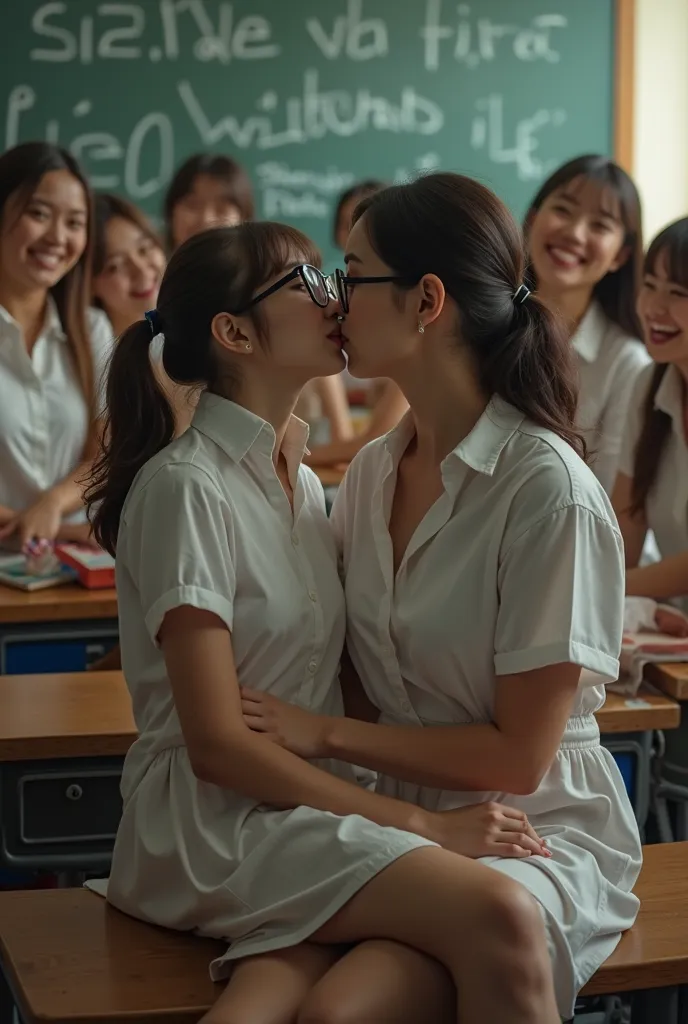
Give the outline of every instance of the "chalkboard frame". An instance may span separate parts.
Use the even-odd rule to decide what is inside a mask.
[[[634,148],[635,53],[635,0],[616,0],[614,76],[614,151],[616,161],[631,174],[633,168]]]

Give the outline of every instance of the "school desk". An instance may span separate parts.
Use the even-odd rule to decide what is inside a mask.
[[[334,487],[338,487],[344,477],[347,467],[345,464],[339,466],[313,467],[324,488]]]
[[[655,686],[665,694],[678,701],[688,701],[688,663],[684,662],[676,663],[648,664],[645,669],[645,677]]]
[[[60,872],[107,871],[121,812],[120,781],[123,759],[136,734],[129,695],[121,672],[78,672],[62,674],[0,676],[0,869]]]
[[[664,663],[647,665],[645,671],[646,678],[666,695],[680,702],[683,718],[680,728],[667,736],[658,750],[654,768],[655,780],[653,788],[653,809],[657,818],[660,836],[665,841],[688,837],[688,663]],[[673,819],[669,812],[670,804],[676,809]]]
[[[653,747],[656,735],[662,736],[664,731],[678,728],[680,724],[680,706],[672,699],[642,687],[634,699],[608,690],[605,704],[596,714],[604,746],[611,752],[617,762],[634,808],[636,818],[642,835],[652,801],[652,779]]]
[[[116,593],[114,589],[88,590],[76,583],[27,593],[17,589],[0,585],[0,674],[21,674],[35,672],[78,671],[86,668],[88,664],[104,654],[117,641],[118,631]]]

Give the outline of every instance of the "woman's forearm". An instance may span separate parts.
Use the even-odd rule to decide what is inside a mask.
[[[639,596],[657,599],[680,597],[688,594],[688,550],[652,564],[627,570],[626,577],[626,595],[631,596]]]
[[[383,826],[396,828],[432,838],[432,816],[416,806],[372,792],[340,778],[294,755],[263,737],[242,728],[227,743],[220,744],[214,749],[206,748],[200,763],[193,766],[197,777],[226,789],[234,790],[262,803],[285,809],[304,805],[339,815],[358,814]]]
[[[62,517],[84,508],[84,494],[87,478],[90,472],[92,464],[92,459],[86,459],[79,466],[50,489],[50,493],[54,496],[58,503]]]
[[[330,718],[324,733],[322,756],[339,759],[416,784],[461,791],[505,791],[516,793],[531,790],[531,773],[526,751],[515,752],[509,741],[494,724],[478,724],[427,727],[383,725],[346,718]]]

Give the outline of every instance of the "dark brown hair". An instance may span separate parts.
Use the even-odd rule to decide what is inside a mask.
[[[91,283],[90,276],[92,241],[92,195],[87,181],[77,161],[65,150],[46,142],[29,142],[17,146],[0,155],[0,231],[7,228],[5,220],[7,203],[15,194],[22,208],[27,205],[43,177],[50,172],[66,171],[79,181],[83,189],[88,217],[86,246],[83,254],[75,265],[50,291],[55,303],[77,373],[82,392],[93,422],[95,390],[93,358],[87,315],[91,297]]]
[[[473,179],[450,173],[435,173],[408,184],[390,187],[363,201],[356,210],[355,221],[363,216],[372,248],[393,272],[409,282],[418,282],[425,274],[436,274],[459,309],[459,333],[473,354],[482,388],[489,394],[498,394],[538,424],[552,430],[585,456],[585,443],[574,427],[577,397],[572,351],[559,320],[532,294],[524,303],[514,303],[513,296],[524,278],[525,258],[521,230],[508,210],[492,192]]]
[[[633,516],[643,513],[648,496],[655,482],[664,449],[672,431],[672,421],[668,414],[655,407],[655,399],[669,364],[658,364],[654,369],[643,405],[642,424],[634,455],[634,465],[629,512]],[[644,274],[655,275],[658,261],[663,258],[669,280],[688,290],[688,217],[684,217],[670,225],[657,235],[650,246],[644,262]]]
[[[148,218],[136,205],[118,195],[106,193],[100,193],[95,196],[94,205],[94,216],[92,273],[95,278],[103,271],[107,258],[107,226],[112,219],[119,218],[129,222],[139,229],[145,237],[149,239],[162,250],[164,250],[163,242]],[[94,304],[98,305],[100,301],[94,298]]]
[[[160,331],[164,336],[162,363],[167,375],[176,383],[218,390],[226,397],[238,383],[227,360],[218,360],[211,332],[212,321],[218,313],[242,310],[262,285],[294,260],[319,265],[319,253],[307,237],[289,226],[268,222],[261,222],[208,230],[190,238],[173,254],[161,283],[157,309]],[[134,323],[122,335],[112,357],[107,383],[107,420],[101,452],[94,466],[86,498],[96,538],[104,548],[114,554],[123,503],[139,470],[174,438],[175,425],[173,412],[154,374],[148,350],[154,333],[146,319]],[[264,341],[260,306],[249,313]]]
[[[228,199],[236,205],[240,212],[243,221],[253,220],[255,215],[253,188],[250,177],[242,165],[229,156],[221,154],[202,153],[191,156],[176,171],[168,187],[164,201],[164,214],[168,247],[174,249],[174,241],[172,237],[172,214],[175,206],[191,193],[196,178],[200,175],[210,176],[225,186]]]
[[[334,244],[338,245],[337,234],[342,213],[345,206],[353,199],[363,200],[380,191],[386,187],[385,183],[376,179],[366,179],[352,185],[340,194],[338,199],[333,218],[332,235]]]
[[[628,258],[617,270],[609,273],[596,284],[593,293],[608,319],[633,338],[641,338],[642,330],[636,310],[636,297],[639,286],[643,260],[642,216],[639,194],[631,177],[619,166],[607,157],[596,155],[584,155],[567,162],[546,180],[533,199],[525,219],[526,240],[529,226],[538,210],[550,195],[578,178],[597,183],[603,192],[611,193],[617,201],[624,233],[624,244],[629,250]],[[531,265],[529,272],[529,285],[534,288],[538,287],[535,272]]]

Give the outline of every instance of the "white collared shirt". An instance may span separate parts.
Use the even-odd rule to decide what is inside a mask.
[[[342,553],[347,605],[347,646],[369,698],[381,710],[381,723],[428,727],[494,722],[496,678],[569,662],[591,671],[583,674],[558,751],[534,793],[445,791],[380,773],[377,790],[436,812],[494,800],[521,809],[550,845],[552,858],[484,858],[484,862],[523,884],[536,898],[545,916],[559,1011],[563,1019],[572,1017],[576,994],[613,949],[620,933],[633,923],[639,902],[631,893],[642,861],[638,831],[620,773],[610,753],[601,746],[594,711],[605,702],[603,680],[617,679],[624,606],[623,544],[609,501],[594,475],[564,440],[532,423],[504,401],[494,398],[472,431],[441,464],[444,491],[419,524],[395,575],[388,527],[399,461],[412,436],[413,424],[408,416],[395,431],[365,447],[353,462],[337,495],[332,517]]]
[[[49,300],[48,310],[44,326],[29,356],[21,327],[0,305],[0,504],[17,511],[24,510],[36,501],[39,496],[73,471],[82,462],[88,431],[88,411],[66,336],[53,301]],[[102,380],[113,344],[112,332],[107,318],[99,310],[89,309],[87,323],[90,330],[98,411],[102,412]]]
[[[643,343],[626,334],[615,324],[609,321],[599,304],[593,301],[572,338],[572,344],[577,355],[580,388],[577,423],[585,435],[586,441],[593,454],[591,468],[609,495],[613,488],[621,452],[630,397],[638,375],[651,359]]]
[[[344,599],[337,571],[336,549],[327,518],[322,487],[312,470],[301,464],[308,435],[307,426],[293,416],[282,446],[294,492],[293,514],[273,465],[274,431],[268,423],[232,402],[204,392],[189,429],[146,464],[132,486],[123,511],[117,548],[116,570],[124,673],[131,692],[139,739],[128,756],[123,779],[124,793],[132,789],[154,753],[180,741],[181,733],[164,661],[155,641],[166,612],[184,604],[214,612],[231,631],[237,673],[240,683],[312,709],[328,707],[331,713],[341,713],[341,694],[336,683],[345,627]]]
[[[654,484],[647,497],[645,505],[645,515],[648,527],[653,533],[662,558],[666,558],[688,549],[688,446],[686,441],[683,414],[683,380],[676,366],[668,365],[654,399],[654,408],[666,413],[671,419],[671,431],[665,442],[657,469]],[[645,369],[638,379],[632,396],[619,471],[632,479],[634,475],[635,450],[642,428],[644,407],[655,367],[654,363]]]
[[[342,551],[348,622],[347,639],[353,662],[375,704],[398,721],[444,721],[450,708],[453,721],[491,721],[495,675],[523,672],[561,662],[575,663],[613,681],[617,678],[623,614],[623,554],[620,534],[609,501],[591,472],[564,440],[524,419],[521,413],[497,397],[493,399],[471,433],[441,464],[444,491],[416,529],[395,578],[388,526],[399,460],[413,433],[410,413],[394,431],[366,446],[351,464],[335,500],[331,519]],[[574,715],[601,705],[603,690],[580,695]]]

